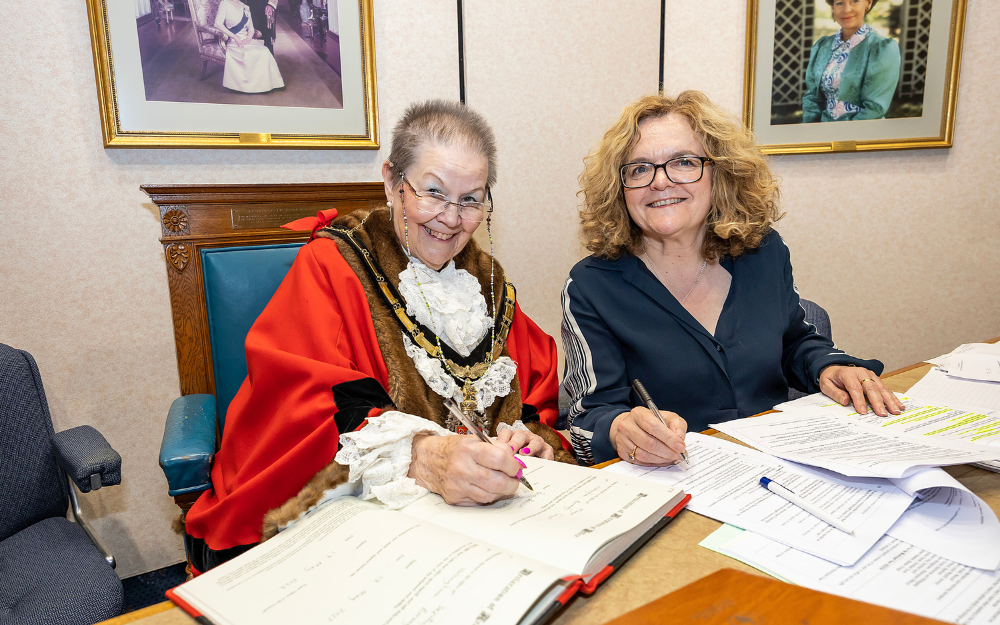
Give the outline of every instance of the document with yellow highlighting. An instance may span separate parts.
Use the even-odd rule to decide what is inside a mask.
[[[977,444],[952,436],[929,434],[924,428],[942,429],[946,424],[931,424],[928,420],[945,415],[926,415],[923,420],[909,421],[910,412],[922,408],[911,402],[902,416],[882,418],[872,415],[859,415],[852,410],[837,405],[796,407],[781,412],[716,424],[712,427],[761,451],[784,459],[830,470],[846,476],[897,478],[906,477],[926,468],[995,460],[1000,459],[1000,448]]]
[[[851,407],[844,407],[837,404],[820,408],[825,412],[838,415],[855,422],[869,425],[888,432],[894,432],[926,440],[952,441],[997,446],[992,452],[1000,460],[1000,411],[946,405],[938,402],[931,402],[908,393],[896,395],[904,406],[902,414],[880,417],[872,412],[860,415]]]

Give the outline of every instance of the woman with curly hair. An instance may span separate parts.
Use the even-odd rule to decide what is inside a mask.
[[[645,96],[626,108],[588,158],[580,179],[584,201],[580,212],[584,242],[593,255],[576,264],[564,287],[562,336],[567,359],[563,385],[572,399],[569,426],[578,460],[594,464],[618,457],[639,465],[666,465],[679,461],[688,427],[703,431],[711,424],[759,413],[786,399],[789,385],[808,392],[822,391],[835,400],[864,412],[869,401],[877,414],[898,413],[902,405],[878,378],[882,363],[847,356],[806,322],[793,281],[789,250],[772,226],[780,217],[777,184],[750,133],[700,92],[686,90],[677,97]],[[631,394],[631,382],[641,379],[667,421],[662,423]]]

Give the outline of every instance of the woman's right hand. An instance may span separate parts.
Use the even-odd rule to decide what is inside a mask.
[[[408,476],[415,479],[419,485],[442,496],[448,504],[472,506],[489,503],[514,494],[518,490],[520,476],[524,466],[513,453],[495,445],[485,443],[472,436],[464,435],[444,436],[418,435],[413,439],[411,462]]]
[[[610,437],[620,458],[634,464],[650,466],[665,466],[675,464],[681,460],[681,452],[686,449],[684,441],[687,425],[683,418],[673,412],[661,411],[666,426],[646,407],[636,407],[629,412],[623,413],[613,420],[610,430]]]

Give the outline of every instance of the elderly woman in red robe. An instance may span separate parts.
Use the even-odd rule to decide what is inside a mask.
[[[300,251],[289,273],[248,334],[246,344],[248,376],[230,406],[221,446],[212,470],[212,484],[185,516],[185,544],[192,567],[201,573],[241,553],[285,527],[325,498],[349,492],[399,508],[431,491],[452,504],[481,505],[515,493],[523,466],[518,454],[572,461],[567,442],[552,429],[557,413],[557,360],[554,342],[519,310],[515,290],[498,264],[471,239],[483,221],[489,226],[492,210],[490,191],[496,180],[496,147],[492,130],[478,114],[458,104],[436,101],[410,107],[394,130],[391,153],[382,170],[388,202],[384,207],[337,217],[334,209],[288,227],[313,230],[313,238]],[[445,408],[447,399],[455,400],[471,421],[504,444],[492,445],[462,434],[466,429]]]

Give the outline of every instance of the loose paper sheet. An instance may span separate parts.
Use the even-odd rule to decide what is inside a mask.
[[[994,449],[951,438],[921,436],[917,433],[905,431],[905,426],[886,428],[876,425],[877,416],[845,415],[846,408],[836,405],[793,408],[783,412],[768,414],[750,419],[740,419],[711,426],[763,452],[789,460],[827,469],[848,476],[898,478],[910,475],[928,467],[994,460],[1000,458],[1000,448]]]
[[[839,566],[750,532],[744,532],[733,540],[716,546],[716,550],[767,572],[772,571],[793,582],[816,590],[963,625],[994,625],[1000,621],[1000,574],[961,565],[887,536],[880,540],[871,551],[852,567]]]
[[[940,405],[973,407],[983,410],[1000,410],[1000,383],[969,380],[951,377],[941,370],[936,368],[931,370],[907,392],[907,396],[918,398],[927,403],[935,403]]]
[[[724,524],[715,531],[702,540],[698,545],[740,561],[769,575],[779,580],[791,584],[795,584],[792,581],[784,578],[777,573],[767,569],[759,562],[752,562],[744,561],[731,553],[726,553],[722,551],[722,547],[731,541],[744,534],[744,530],[729,524]]]
[[[688,509],[700,514],[768,536],[785,544],[840,564],[852,564],[862,557],[906,511],[913,497],[886,480],[857,478],[849,478],[796,465],[727,441],[689,432],[685,438],[691,467],[686,471],[677,466],[656,468],[621,462],[606,467],[607,471],[677,486],[693,496]],[[761,476],[769,477],[841,521],[856,533],[852,535],[836,529],[759,485]]]
[[[839,406],[838,403],[823,393],[814,393],[816,394],[806,395],[799,398],[778,404],[773,407],[774,410],[783,411],[793,408],[818,407]]]
[[[940,366],[945,366],[949,364],[960,360],[966,356],[977,356],[982,355],[991,356],[1000,356],[1000,344],[980,343],[962,344],[950,353],[925,361],[932,364]]]
[[[927,381],[927,386],[918,385],[913,387],[919,395],[913,394],[913,389],[905,395],[896,394],[903,403],[919,410],[908,409],[904,415],[882,418],[870,412],[865,416],[865,422],[882,427],[929,437],[960,440],[977,444],[1000,445],[1000,410],[995,410],[968,402],[959,403],[940,401],[949,397],[959,402],[968,398],[973,402],[990,388],[990,383],[980,383],[952,378],[932,369],[921,382]],[[852,407],[843,407],[821,393],[817,393],[775,406],[776,410],[788,410],[802,408],[823,408],[845,416],[857,415]],[[1000,460],[974,462],[975,465],[1000,473]],[[945,389],[946,393],[940,394],[934,389]],[[959,387],[955,394],[948,390]]]
[[[941,487],[927,490],[911,504],[910,508],[886,534],[937,555],[965,565],[986,570],[996,570],[1000,565],[1000,523],[991,508],[980,498],[960,485],[955,488]]]
[[[967,407],[949,406],[919,398],[911,393],[896,395],[904,406],[904,411],[899,415],[880,417],[870,411],[861,416],[851,407],[844,407],[837,404],[811,407],[803,410],[815,410],[824,414],[833,414],[883,430],[907,435],[925,440],[958,441],[980,445],[1000,445],[1000,411],[989,410]],[[1000,459],[1000,450],[994,450],[995,455]]]
[[[1000,382],[1000,354],[992,354],[970,353],[952,359],[941,367],[949,376],[969,380],[993,382]]]

